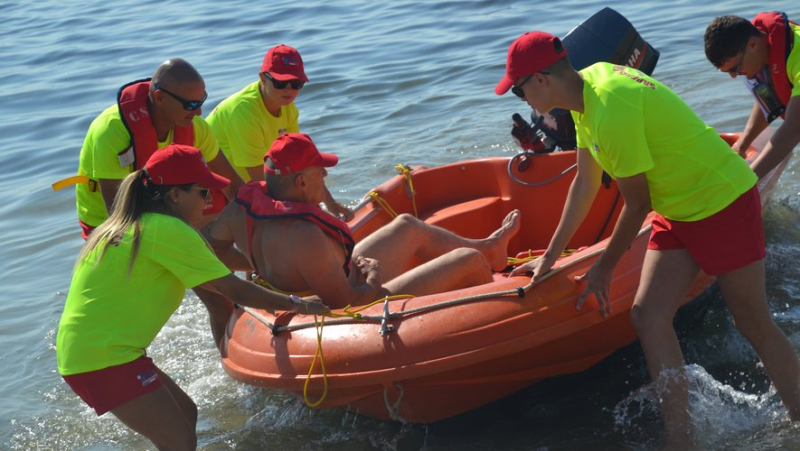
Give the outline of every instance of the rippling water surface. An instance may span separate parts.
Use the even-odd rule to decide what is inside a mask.
[[[56,372],[54,337],[80,240],[71,190],[53,193],[49,183],[74,173],[82,140],[91,119],[113,102],[119,85],[150,75],[156,66],[169,57],[187,58],[204,75],[210,97],[205,111],[256,78],[264,52],[280,42],[300,49],[311,80],[298,99],[302,130],[312,135],[322,150],[340,154],[341,162],[327,179],[337,197],[354,205],[366,191],[392,175],[395,163],[437,165],[465,159],[516,152],[508,133],[511,113],[528,110],[512,96],[496,97],[492,89],[503,73],[506,50],[511,41],[526,30],[543,29],[561,35],[607,4],[595,1],[308,1],[304,2],[194,1],[10,1],[0,3],[0,57],[0,143],[1,189],[8,194],[0,206],[2,300],[0,314],[0,449],[148,449],[150,445],[109,416],[98,418],[67,388]],[[427,427],[380,422],[339,410],[317,411],[282,393],[242,385],[225,375],[210,337],[205,310],[190,294],[148,352],[196,401],[200,409],[199,444],[203,449],[651,449],[659,442],[660,426],[642,357],[636,346],[621,351],[585,373],[551,380],[468,414]],[[705,300],[706,310],[682,315],[682,341],[694,381],[695,426],[705,449],[800,449],[800,429],[788,420],[754,353],[737,333],[717,293],[711,292]],[[685,0],[666,3],[650,1],[613,3],[662,54],[654,74],[686,99],[710,125],[727,132],[740,130],[752,104],[740,83],[712,70],[701,51],[704,27],[716,15],[731,13],[750,17],[760,11],[749,2],[734,0],[718,7]],[[800,351],[800,262],[800,176],[796,159],[783,175],[766,215],[769,299],[777,321]],[[800,5],[774,1],[768,6],[800,19]]]

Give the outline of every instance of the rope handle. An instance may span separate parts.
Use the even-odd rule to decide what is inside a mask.
[[[327,373],[324,360],[322,341],[322,335],[326,316],[334,318],[347,317],[355,319],[360,319],[362,315],[359,313],[363,310],[379,303],[394,300],[415,297],[412,295],[393,295],[378,299],[364,306],[351,310],[352,306],[348,305],[343,309],[343,313],[331,313],[320,315],[321,319],[314,315],[314,322],[317,338],[317,348],[310,366],[304,386],[303,390],[304,400],[307,406],[312,408],[317,407],[326,399],[329,387]],[[320,398],[316,401],[312,402],[309,398],[308,393],[308,389],[314,369],[316,364],[319,360],[323,379],[323,392]]]
[[[416,191],[414,188],[412,179],[411,174],[412,171],[410,167],[406,165],[399,164],[395,166],[395,168],[399,174],[404,176],[405,182],[407,186],[407,192],[412,201],[413,208],[415,217],[419,219],[419,216],[416,204]]]

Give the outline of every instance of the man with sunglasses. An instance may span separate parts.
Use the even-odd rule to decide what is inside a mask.
[[[258,80],[224,100],[210,113],[207,120],[213,130],[223,152],[241,178],[246,182],[262,180],[263,174],[263,156],[278,136],[288,133],[299,133],[299,112],[294,102],[304,85],[309,80],[304,71],[303,61],[298,51],[293,47],[281,44],[270,49],[265,55]],[[324,202],[329,212],[348,221],[353,217],[353,212],[333,199],[331,194],[327,191]]]
[[[213,133],[201,116],[201,108],[207,96],[203,79],[193,66],[183,59],[175,58],[166,61],[158,67],[151,78],[130,83],[119,89],[117,104],[106,109],[90,125],[80,154],[79,176],[68,180],[76,184],[76,201],[78,217],[84,238],[107,218],[120,183],[129,173],[142,168],[151,154],[172,143],[192,145],[200,150],[212,171],[231,180],[230,186],[225,189],[225,196],[232,198],[242,182],[219,149]],[[206,208],[206,214],[217,212],[225,205],[222,199],[214,199]]]
[[[625,203],[605,250],[588,272],[575,280],[586,284],[575,305],[580,310],[592,294],[597,301],[599,313],[608,316],[615,301],[609,282],[616,266],[638,234],[651,209],[656,211],[637,291],[630,315],[646,358],[650,377],[664,387],[661,406],[668,449],[688,449],[693,439],[688,414],[688,383],[683,369],[685,364],[673,326],[673,317],[700,270],[715,276],[738,328],[756,350],[792,418],[800,419],[800,363],[789,341],[773,321],[766,302],[764,266],[764,238],[757,178],[742,159],[667,86],[633,68],[601,62],[575,72],[559,39],[549,33],[533,32],[520,36],[509,48],[506,74],[494,90],[499,96],[511,89],[535,110],[545,112],[557,107],[571,111],[577,134],[577,169],[559,223],[543,256],[512,271],[511,276],[533,272],[532,282],[538,282],[552,268],[588,212],[600,186],[603,170],[615,179]]]
[[[705,52],[708,59],[716,68],[732,77],[745,76],[745,84],[756,100],[742,135],[733,147],[743,156],[753,141],[773,120],[781,116],[784,120],[751,166],[760,179],[782,161],[800,141],[800,44],[800,25],[790,21],[784,12],[761,12],[751,22],[739,16],[728,15],[715,18],[708,26],[705,33]]]

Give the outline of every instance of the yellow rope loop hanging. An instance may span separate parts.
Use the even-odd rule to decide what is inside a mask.
[[[317,338],[317,349],[311,364],[309,370],[304,386],[303,392],[305,404],[310,407],[317,407],[326,399],[328,392],[328,383],[324,360],[322,344],[322,334],[325,316],[321,316],[320,320],[317,319],[317,315],[315,315],[314,320]],[[314,368],[318,359],[319,359],[321,369],[323,377],[323,393],[317,401],[311,402],[308,396],[308,388]]]
[[[317,315],[314,316],[314,322],[317,338],[317,348],[313,359],[309,369],[303,390],[304,400],[308,407],[316,407],[322,404],[326,398],[328,393],[328,379],[324,361],[322,341],[322,335],[326,316],[334,318],[347,317],[357,319],[361,317],[360,312],[370,307],[383,302],[401,299],[413,298],[413,295],[396,295],[380,298],[366,305],[353,309],[350,304],[343,309],[343,313],[330,313],[321,315],[319,320]],[[317,401],[311,402],[308,396],[308,389],[313,371],[319,359],[323,380],[323,393]]]
[[[390,206],[388,202],[384,199],[376,192],[372,191],[367,194],[373,201],[382,207],[384,211],[385,211],[393,218],[397,217],[398,215],[394,209]]]
[[[416,192],[414,188],[412,179],[411,175],[411,171],[410,167],[398,163],[395,167],[399,174],[403,175],[408,188],[408,191],[411,197],[415,217],[419,219],[419,216],[416,204]]]

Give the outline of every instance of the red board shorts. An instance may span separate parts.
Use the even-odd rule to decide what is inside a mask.
[[[648,249],[661,250],[686,249],[707,275],[720,275],[744,267],[765,257],[765,244],[761,210],[761,199],[756,185],[722,210],[707,218],[691,222],[685,222],[669,220],[658,214],[654,217]]]
[[[134,361],[89,372],[63,376],[63,378],[72,389],[85,402],[96,411],[98,417],[134,399],[154,391],[164,385],[151,358],[143,356]]]

